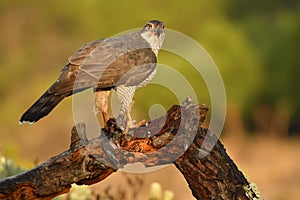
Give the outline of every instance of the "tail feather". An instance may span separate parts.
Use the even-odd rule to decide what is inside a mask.
[[[23,114],[20,120],[20,123],[29,122],[29,123],[33,123],[44,117],[50,113],[59,102],[67,96],[66,94],[56,95],[54,93],[50,93],[47,90],[24,114]]]

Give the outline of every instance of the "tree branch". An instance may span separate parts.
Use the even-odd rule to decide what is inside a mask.
[[[181,106],[175,105],[163,116],[150,122],[130,130],[125,134],[118,128],[114,120],[110,119],[105,128],[102,129],[100,136],[89,141],[86,137],[85,130],[85,125],[82,123],[73,127],[72,132],[70,148],[66,151],[41,164],[35,168],[24,173],[4,179],[0,183],[0,199],[50,199],[60,194],[68,192],[72,183],[90,185],[101,181],[114,172],[129,163],[141,162],[147,167],[174,163],[184,176],[188,183],[194,196],[198,199],[253,199],[257,196],[251,186],[226,153],[222,145],[215,136],[206,129],[200,128],[200,126],[204,120],[208,109],[206,105],[196,105],[192,104],[191,100],[187,99]],[[204,152],[208,153],[205,157],[201,158],[200,152]],[[208,142],[202,147],[204,138],[208,138]],[[209,145],[214,146],[211,152],[209,152]]]
[[[177,168],[183,175],[188,183],[193,195],[197,199],[216,199],[220,200],[233,199],[239,200],[260,199],[260,196],[254,183],[249,183],[243,174],[239,171],[237,167],[227,154],[226,151],[220,141],[214,135],[210,133],[209,129],[205,129],[200,127],[194,141],[187,151],[178,159],[174,163]],[[215,144],[211,150],[210,144]],[[208,140],[204,145],[204,139]]]

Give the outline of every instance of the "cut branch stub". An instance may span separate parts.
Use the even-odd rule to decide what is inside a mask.
[[[86,127],[85,123],[79,123],[77,124],[72,128],[71,133],[71,143],[70,147],[71,149],[75,145],[84,144],[88,143],[88,140],[86,134]]]

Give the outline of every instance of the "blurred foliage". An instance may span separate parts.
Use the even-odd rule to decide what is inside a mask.
[[[25,171],[26,170],[21,167],[16,165],[15,164],[12,159],[7,159],[5,156],[1,155],[0,156],[0,180],[5,178],[11,176],[21,173]]]
[[[159,183],[155,182],[151,184],[150,195],[149,200],[172,200],[174,198],[174,194],[173,192],[168,190],[164,191],[163,191],[162,187]]]
[[[69,192],[65,194],[63,194],[54,198],[54,200],[87,200],[98,199],[93,197],[92,191],[89,186],[83,185],[80,186],[75,184],[72,184],[72,186]]]
[[[126,181],[128,185],[128,190],[124,185],[121,187],[109,186],[102,191],[98,194],[97,192],[93,192],[89,186],[85,185],[79,185],[73,184],[69,192],[56,197],[54,200],[90,200],[94,199],[109,200],[126,200],[133,199],[137,200],[139,199],[160,200],[173,200],[174,194],[172,191],[168,190],[163,191],[162,187],[158,182],[153,182],[150,187],[149,197],[140,198],[138,194],[141,194],[141,189],[144,185],[144,179],[138,178],[138,176],[131,178],[125,176]]]
[[[263,78],[258,89],[252,97],[245,109],[247,109],[246,114],[250,115],[253,111],[255,106],[259,105],[273,110],[272,115],[278,112],[278,108],[290,113],[291,121],[290,126],[294,126],[299,123],[300,107],[300,94],[298,91],[300,68],[298,67],[299,63],[300,37],[300,2],[296,0],[276,0],[271,2],[263,1],[252,1],[248,0],[244,1],[232,0],[227,5],[227,16],[236,24],[242,28],[244,34],[248,39],[248,41],[255,45],[255,48],[259,56],[259,61],[262,65]],[[297,130],[291,130],[299,133],[299,125]]]

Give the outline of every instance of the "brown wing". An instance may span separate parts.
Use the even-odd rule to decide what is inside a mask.
[[[128,86],[138,85],[142,82],[155,70],[156,66],[157,60],[156,56],[151,49],[147,48],[148,49],[139,49],[125,54],[121,56],[108,66],[102,75],[99,81],[97,88],[107,88],[114,87],[119,85],[123,85]]]
[[[114,86],[125,73],[128,77],[131,71],[133,76],[135,73],[135,78],[131,78],[131,84],[137,83],[144,79],[150,73],[155,69],[156,57],[150,48],[149,44],[137,33],[133,33],[124,36],[102,40],[98,40],[87,44],[80,48],[74,55],[69,58],[69,61],[63,69],[57,81],[48,91],[57,95],[67,94],[67,96],[91,87],[97,87],[98,89],[115,87]],[[139,68],[134,71],[131,70],[135,67]]]

